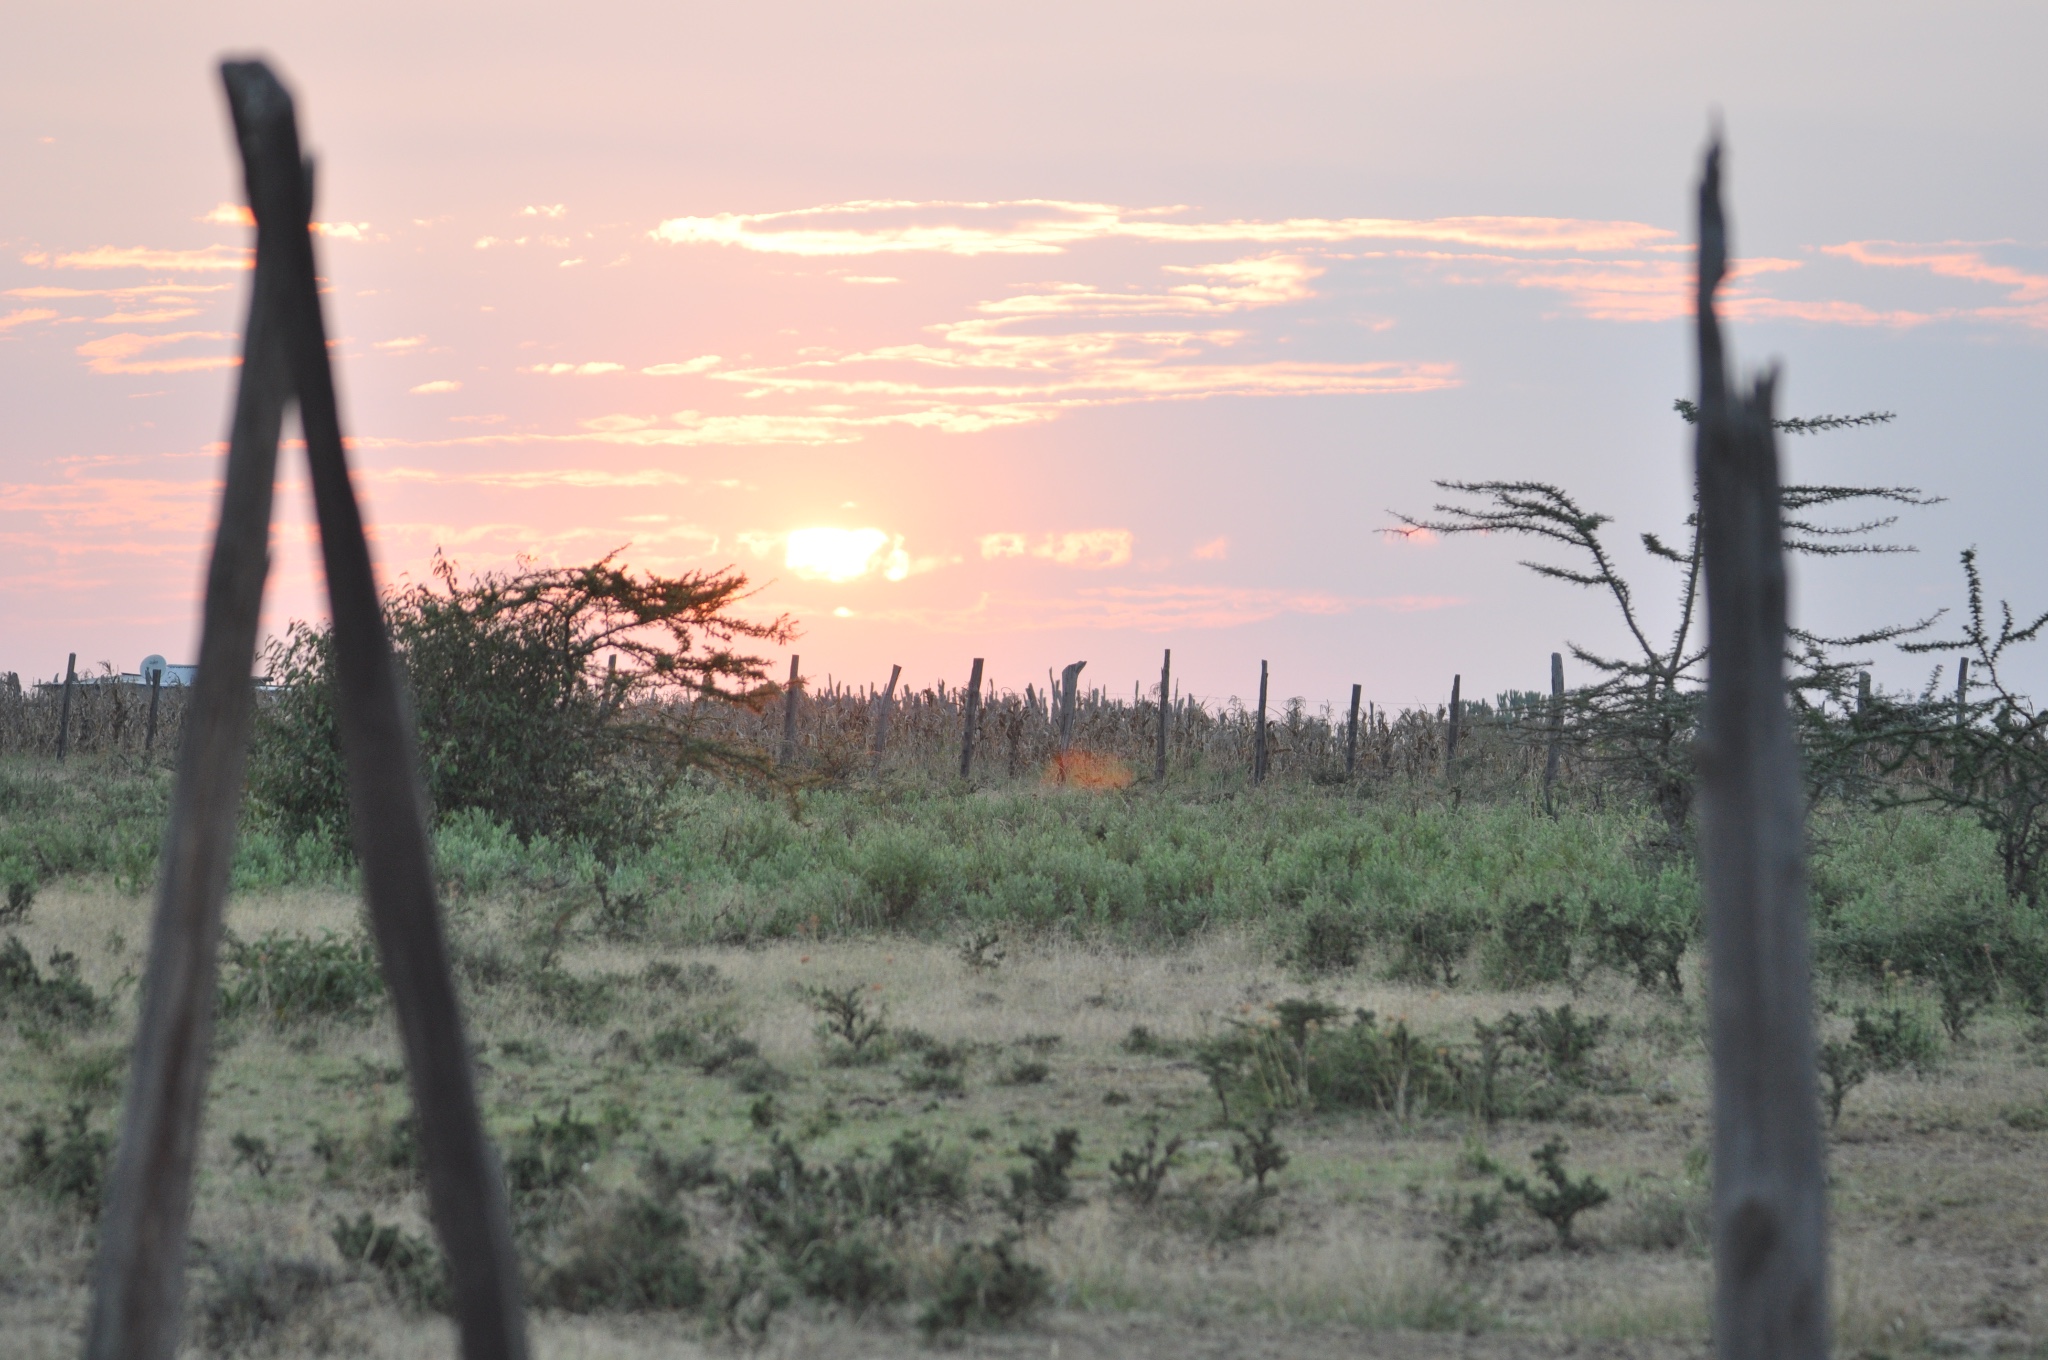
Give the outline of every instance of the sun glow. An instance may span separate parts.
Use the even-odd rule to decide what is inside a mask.
[[[845,583],[878,573],[888,580],[903,580],[910,572],[910,561],[900,539],[875,528],[846,529],[829,527],[816,527],[791,530],[786,539],[785,566],[801,579]]]

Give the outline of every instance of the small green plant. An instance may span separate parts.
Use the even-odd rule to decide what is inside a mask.
[[[1044,1083],[1050,1075],[1050,1068],[1047,1063],[1033,1058],[1014,1063],[1000,1078],[1003,1084],[1014,1086],[1036,1085]]]
[[[695,962],[681,965],[657,959],[648,963],[641,974],[641,984],[651,989],[670,992],[686,998],[706,997],[730,991],[733,985],[714,964]]]
[[[1177,1057],[1186,1047],[1180,1042],[1161,1038],[1143,1024],[1133,1025],[1119,1045],[1123,1052],[1138,1056]]]
[[[782,1121],[783,1113],[773,1093],[766,1093],[754,1100],[749,1108],[749,1122],[756,1131],[767,1131]]]
[[[356,1017],[366,1014],[384,993],[383,979],[372,944],[363,935],[345,938],[324,932],[318,939],[274,931],[246,943],[230,933],[223,941],[227,974],[221,986],[220,1012],[223,1018],[253,1016],[278,1025],[299,1024],[318,1019]]]
[[[1027,1160],[1028,1166],[1009,1171],[1010,1187],[1006,1202],[1009,1212],[1021,1223],[1033,1217],[1048,1214],[1074,1201],[1069,1172],[1077,1159],[1080,1136],[1077,1129],[1064,1128],[1056,1131],[1050,1144],[1035,1140],[1021,1144],[1016,1151]]]
[[[1838,1124],[1843,1103],[1848,1094],[1867,1079],[1872,1069],[1868,1052],[1856,1042],[1830,1039],[1821,1045],[1817,1061],[1818,1069],[1825,1082],[1823,1097],[1827,1110],[1830,1129]]]
[[[504,1162],[506,1179],[515,1199],[545,1196],[579,1181],[602,1150],[603,1137],[598,1126],[579,1116],[565,1100],[560,1113],[550,1120],[535,1114],[528,1127],[515,1138]]]
[[[959,1095],[964,1091],[965,1071],[972,1047],[964,1041],[952,1044],[926,1043],[917,1060],[904,1075],[906,1090],[944,1095]]]
[[[230,1143],[236,1166],[246,1165],[256,1172],[259,1179],[267,1179],[275,1161],[275,1153],[266,1140],[243,1131],[237,1131],[231,1136]]]
[[[1017,1238],[1011,1236],[984,1243],[964,1243],[957,1247],[938,1282],[934,1297],[917,1318],[920,1329],[932,1337],[971,1328],[1014,1324],[1042,1305],[1050,1295],[1049,1278],[1044,1269],[1016,1257]]]
[[[885,1008],[870,1009],[868,998],[870,987],[865,984],[854,984],[848,987],[836,989],[819,986],[799,988],[806,1004],[820,1016],[819,1037],[828,1047],[827,1061],[837,1065],[857,1065],[879,1060],[883,1055],[881,1045],[877,1043],[887,1032]],[[843,1047],[833,1045],[835,1038]]]
[[[378,1224],[367,1211],[353,1221],[338,1217],[330,1234],[343,1260],[375,1272],[398,1301],[416,1309],[446,1312],[450,1300],[445,1262],[435,1243],[390,1224]]]
[[[1115,1192],[1141,1207],[1148,1207],[1156,1201],[1165,1180],[1186,1142],[1185,1137],[1177,1136],[1160,1143],[1158,1118],[1148,1119],[1145,1140],[1141,1147],[1124,1149],[1108,1166],[1115,1183]]]
[[[81,1102],[71,1104],[61,1129],[54,1134],[46,1120],[38,1116],[20,1137],[12,1180],[18,1185],[34,1189],[54,1201],[74,1206],[90,1217],[98,1216],[112,1145],[110,1136],[91,1127],[91,1105]]]
[[[688,1244],[690,1226],[687,1217],[670,1202],[674,1190],[664,1193],[626,1194],[613,1197],[588,1209],[567,1235],[566,1250],[539,1273],[533,1287],[533,1302],[570,1313],[664,1311],[693,1309],[705,1303],[708,1292],[704,1263]]]
[[[1589,1174],[1573,1180],[1563,1165],[1563,1158],[1569,1148],[1562,1140],[1552,1139],[1532,1153],[1532,1159],[1547,1184],[1532,1184],[1520,1176],[1507,1176],[1502,1179],[1502,1189],[1519,1197],[1539,1217],[1550,1223],[1557,1233],[1562,1246],[1574,1246],[1573,1224],[1578,1215],[1607,1203],[1611,1194]]]
[[[972,973],[983,974],[995,971],[1007,956],[1001,944],[1000,933],[993,929],[975,930],[962,943],[958,951],[961,961]]]
[[[1267,1177],[1284,1169],[1290,1161],[1290,1154],[1276,1136],[1274,1122],[1270,1115],[1257,1125],[1239,1127],[1231,1148],[1232,1161],[1243,1178],[1253,1182],[1257,1193],[1265,1194]]]
[[[1468,1195],[1453,1194],[1448,1205],[1448,1221],[1439,1234],[1445,1264],[1455,1269],[1475,1267],[1498,1258],[1503,1252],[1500,1224],[1504,1201],[1502,1195],[1475,1191]]]

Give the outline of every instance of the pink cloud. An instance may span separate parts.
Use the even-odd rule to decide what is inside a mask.
[[[18,326],[31,324],[56,318],[60,314],[53,310],[47,309],[26,308],[14,310],[4,315],[0,315],[0,333]]]
[[[232,333],[191,331],[151,336],[126,331],[77,345],[76,353],[88,359],[93,372],[105,374],[162,374],[203,371],[238,366],[241,360],[235,355],[186,356],[167,358],[142,359],[135,357],[159,347],[195,340],[231,340],[236,338]]]
[[[44,251],[22,256],[24,263],[64,269],[97,270],[140,269],[164,272],[203,272],[252,269],[254,262],[252,249],[216,245],[197,250],[165,250],[140,247],[102,247],[52,256]]]

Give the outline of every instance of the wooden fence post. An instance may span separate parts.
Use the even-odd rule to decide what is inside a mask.
[[[526,1341],[505,1184],[483,1129],[435,891],[414,740],[345,457],[311,241],[312,172],[300,153],[292,99],[262,62],[228,62],[222,67],[258,228],[257,263],[220,523],[209,573],[198,679],[188,713],[195,721],[181,748],[120,1145],[109,1184],[85,1353],[89,1360],[169,1360],[177,1344],[191,1182],[215,999],[215,959],[254,695],[250,679],[263,586],[278,434],[285,401],[296,396],[308,456],[333,621],[335,697],[355,841],[373,930],[406,1058],[433,1222],[446,1256],[453,1311],[465,1360],[525,1360]]]
[[[1155,782],[1164,783],[1167,771],[1169,727],[1171,719],[1170,677],[1171,649],[1164,649],[1159,694],[1157,741],[1155,763]]]
[[[144,748],[145,754],[152,751],[157,726],[162,674],[162,668],[152,669],[149,675],[150,695],[146,724]]]
[[[979,717],[984,658],[973,658],[970,680],[964,706],[964,721],[960,765],[960,775],[964,779],[970,776],[977,721]]]
[[[1066,666],[1061,672],[1058,747],[1061,754],[1065,753],[1071,744],[1077,696],[1078,677],[1087,662],[1079,661]]]
[[[61,696],[59,730],[57,736],[56,756],[60,760],[66,759],[68,752],[68,733],[75,677],[76,653],[70,653],[68,658]]]
[[[1456,757],[1461,717],[1461,675],[1454,675],[1448,714],[1445,765],[1448,778]]]
[[[1544,807],[1546,814],[1554,817],[1553,790],[1560,766],[1564,710],[1564,683],[1561,653],[1553,652],[1550,659],[1550,701],[1548,718],[1549,734],[1543,786]]]
[[[873,757],[879,769],[886,747],[888,730],[894,694],[901,671],[901,664],[893,666],[887,687],[878,698],[878,710],[876,722]]]
[[[1351,692],[1346,731],[1345,773],[1347,780],[1355,776],[1359,716],[1362,693],[1362,684],[1354,683]]]
[[[1727,260],[1717,144],[1708,151],[1701,186],[1697,313],[1700,379],[1696,466],[1707,607],[1708,677],[1699,748],[1700,862],[1710,961],[1709,1007],[1713,1073],[1712,1207],[1716,1285],[1713,1336],[1721,1360],[1823,1360],[1831,1350],[1826,1266],[1826,1198],[1812,1019],[1804,855],[1804,803],[1784,678],[1787,605],[1778,465],[1771,418],[1775,373],[1764,374],[1749,392],[1729,391],[1712,299]]]
[[[1255,721],[1253,779],[1255,786],[1262,783],[1267,770],[1267,723],[1266,718],[1268,698],[1268,662],[1262,659]]]
[[[797,747],[796,739],[797,701],[799,685],[799,656],[792,654],[789,677],[785,689],[782,739],[778,753],[778,765],[787,766],[795,761]]]

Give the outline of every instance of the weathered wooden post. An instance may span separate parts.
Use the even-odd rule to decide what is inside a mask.
[[[1351,690],[1346,732],[1345,772],[1347,780],[1355,776],[1359,716],[1362,693],[1362,683],[1354,683]]]
[[[1445,767],[1447,778],[1451,775],[1456,756],[1461,718],[1461,675],[1454,675],[1448,714]]]
[[[786,685],[782,736],[778,754],[778,764],[786,766],[794,762],[797,748],[796,737],[797,707],[799,684],[799,656],[792,654],[789,676]]]
[[[984,658],[974,658],[964,706],[964,723],[961,749],[960,774],[964,780],[970,775],[976,729],[979,716]]]
[[[878,698],[878,710],[876,719],[873,756],[877,769],[881,764],[886,748],[888,730],[896,687],[901,673],[901,665],[893,665],[887,687]]]
[[[525,1332],[505,1185],[483,1130],[434,887],[414,742],[345,456],[310,236],[313,173],[300,154],[292,99],[261,62],[229,62],[222,66],[258,232],[256,267],[218,528],[207,583],[200,658],[166,837],[119,1148],[109,1178],[85,1349],[86,1360],[168,1360],[178,1345],[191,1186],[216,998],[216,954],[255,694],[250,679],[264,582],[278,434],[285,405],[296,396],[310,467],[333,623],[335,698],[358,859],[377,948],[398,1023],[417,1118],[431,1217],[444,1249],[464,1360],[525,1360]]]
[[[1169,728],[1171,719],[1170,676],[1171,649],[1164,649],[1159,693],[1157,738],[1155,764],[1155,782],[1164,783],[1167,769]]]
[[[157,724],[161,689],[162,667],[151,669],[149,675],[150,697],[147,715],[144,748],[145,754],[152,751]]]
[[[1071,744],[1077,697],[1078,676],[1087,663],[1079,660],[1063,668],[1060,681],[1060,710],[1058,740],[1058,748],[1061,754],[1065,753]]]
[[[1831,1350],[1826,1266],[1826,1203],[1809,976],[1803,800],[1784,677],[1787,600],[1778,468],[1771,418],[1775,374],[1765,373],[1747,393],[1728,390],[1713,295],[1726,270],[1727,244],[1719,192],[1719,145],[1708,150],[1701,184],[1697,316],[1700,380],[1696,467],[1707,607],[1708,680],[1699,746],[1701,867],[1710,958],[1710,1027],[1713,1061],[1712,1191],[1716,1282],[1714,1340],[1721,1360],[1823,1360]]]
[[[1268,662],[1262,659],[1255,721],[1253,779],[1255,785],[1262,784],[1267,770],[1267,740]]]
[[[1554,817],[1553,789],[1560,767],[1564,711],[1564,679],[1561,653],[1553,652],[1550,659],[1550,701],[1548,718],[1549,736],[1543,787],[1545,813]]]
[[[57,736],[56,756],[60,760],[66,759],[68,752],[68,734],[75,678],[75,652],[68,655],[65,676],[61,693],[59,730]]]

